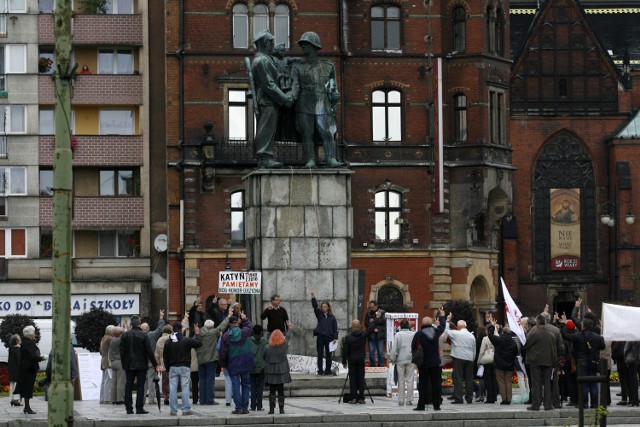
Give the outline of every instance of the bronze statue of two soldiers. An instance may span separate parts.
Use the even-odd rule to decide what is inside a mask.
[[[255,138],[256,152],[260,168],[281,168],[283,164],[273,159],[273,146],[276,135],[287,133],[284,128],[291,125],[282,119],[287,110],[295,105],[295,128],[301,140],[307,168],[315,168],[317,164],[314,143],[314,135],[319,135],[325,155],[326,166],[334,168],[345,166],[336,159],[336,143],[337,127],[335,107],[339,99],[335,69],[331,62],[319,58],[318,52],[322,47],[319,35],[311,31],[304,33],[298,42],[303,51],[303,58],[284,58],[284,46],[278,45],[274,52],[274,37],[270,32],[265,30],[256,35],[254,42],[256,49],[256,55],[251,63],[246,59],[251,89],[254,96],[254,109],[257,120],[257,126]]]

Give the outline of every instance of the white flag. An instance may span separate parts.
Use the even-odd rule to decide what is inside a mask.
[[[602,307],[602,316],[603,336],[606,341],[640,341],[640,331],[637,326],[640,321],[640,307],[625,306],[603,303]]]
[[[511,331],[515,333],[518,337],[523,345],[526,343],[526,337],[524,329],[521,323],[522,314],[516,305],[509,292],[502,277],[501,279],[502,289],[505,302],[505,310]]]

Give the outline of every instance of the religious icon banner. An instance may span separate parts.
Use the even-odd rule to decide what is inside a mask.
[[[580,188],[574,188],[572,189],[550,189],[550,214],[551,270],[581,270],[581,261],[580,208]]]

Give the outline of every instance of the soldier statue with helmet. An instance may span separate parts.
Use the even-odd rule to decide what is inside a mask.
[[[336,159],[336,143],[337,125],[335,111],[335,107],[339,99],[334,65],[329,61],[318,58],[318,52],[322,47],[320,39],[317,33],[309,31],[304,33],[298,42],[303,50],[304,58],[292,65],[292,95],[296,103],[295,107],[296,115],[296,128],[301,136],[306,163],[305,167],[316,168],[316,158],[314,146],[314,132],[320,135],[325,155],[325,159],[327,167],[340,167],[345,166]]]

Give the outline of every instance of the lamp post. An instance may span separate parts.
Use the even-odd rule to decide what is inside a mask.
[[[607,201],[603,206],[602,211],[601,218],[600,216],[601,223],[610,227],[615,226],[616,220],[616,202]],[[627,212],[625,216],[625,223],[632,226],[635,222],[635,217],[631,210],[631,206],[629,202]]]

